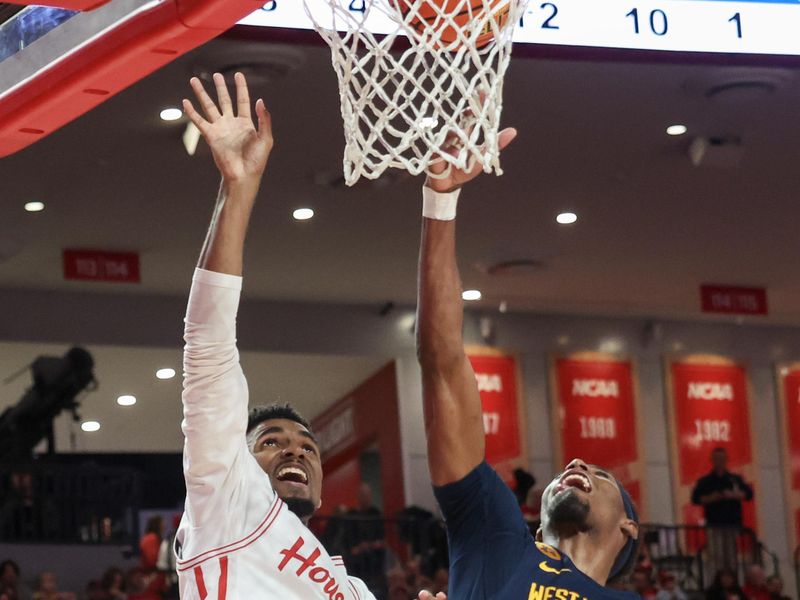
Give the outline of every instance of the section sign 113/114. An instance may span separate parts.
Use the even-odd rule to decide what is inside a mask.
[[[530,0],[525,13],[515,31],[514,42],[521,43],[628,49],[715,53],[782,55],[800,55],[800,0],[760,0],[741,2],[722,0]],[[242,25],[299,29],[312,29],[301,0],[271,0],[267,4],[241,21]],[[368,14],[367,25],[374,33],[386,33],[394,29],[387,16],[377,9]],[[364,13],[366,0],[339,0],[355,13]],[[325,15],[327,0],[308,0],[315,15]],[[388,2],[392,0],[371,0],[377,2]]]

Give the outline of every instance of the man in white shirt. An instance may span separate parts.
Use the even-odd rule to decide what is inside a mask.
[[[362,581],[348,576],[341,557],[331,557],[306,525],[321,502],[322,469],[318,444],[306,421],[288,406],[266,408],[248,415],[248,387],[238,360],[235,324],[242,282],[243,247],[249,220],[273,143],[270,116],[261,99],[255,105],[257,128],[253,122],[245,78],[237,72],[235,108],[221,74],[214,74],[218,103],[212,100],[195,77],[190,83],[206,118],[199,114],[188,99],[183,102],[185,112],[206,139],[223,179],[208,234],[195,272],[185,322],[184,379],[184,469],[187,491],[185,512],[176,537],[177,566],[182,600],[239,600],[280,599],[375,600]]]

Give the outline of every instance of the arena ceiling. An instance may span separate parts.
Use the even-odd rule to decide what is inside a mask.
[[[510,310],[697,318],[701,282],[768,287],[772,323],[800,323],[800,242],[796,223],[800,186],[797,153],[800,142],[800,83],[794,70],[695,64],[664,64],[530,59],[515,57],[505,87],[505,123],[519,127],[520,137],[503,157],[503,177],[486,176],[463,192],[460,210],[459,248],[465,286],[482,289],[487,309],[506,301]],[[331,303],[414,303],[421,181],[398,175],[346,189],[340,181],[343,140],[336,86],[327,47],[224,39],[210,43],[136,85],[36,145],[0,161],[0,287],[185,295],[219,182],[207,150],[188,157],[181,141],[186,121],[167,123],[158,119],[161,108],[180,104],[190,75],[242,65],[258,77],[253,95],[263,95],[274,117],[276,145],[251,228],[246,260],[247,292],[251,297]],[[63,281],[60,254],[63,247],[140,251],[144,278],[140,285],[88,284]],[[693,136],[740,138],[745,152],[737,166],[727,168],[694,167],[686,152]],[[532,265],[497,276],[486,271],[495,262],[528,259]],[[304,223],[292,220],[293,208],[311,206],[317,217]],[[565,209],[579,215],[576,225],[559,226],[554,217]],[[665,134],[666,126],[685,123],[690,133],[676,139]],[[42,213],[25,213],[23,204],[34,199],[47,205]]]

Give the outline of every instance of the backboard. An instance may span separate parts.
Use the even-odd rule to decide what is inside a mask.
[[[97,6],[95,0],[57,0],[62,4],[73,8],[27,6],[0,25],[0,156],[11,154],[42,138],[170,61],[220,34],[261,4],[253,0],[112,0],[90,10],[74,11],[74,7]]]

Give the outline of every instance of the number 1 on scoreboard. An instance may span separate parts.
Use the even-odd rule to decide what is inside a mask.
[[[736,26],[737,36],[740,40],[742,37],[742,29],[741,16],[739,12],[737,12],[727,21],[730,22],[735,23]]]

